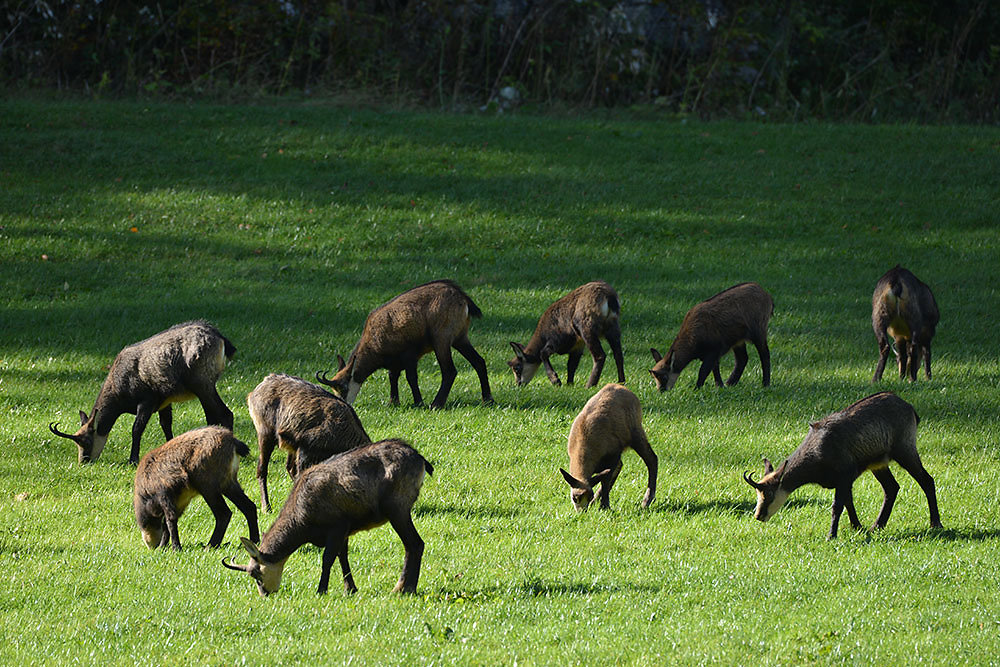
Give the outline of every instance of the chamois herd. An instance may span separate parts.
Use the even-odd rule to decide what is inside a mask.
[[[372,442],[352,406],[365,380],[379,369],[388,369],[391,403],[399,404],[398,378],[404,372],[416,405],[423,403],[416,376],[419,358],[433,351],[441,371],[441,383],[430,407],[443,408],[457,373],[450,350],[456,349],[477,371],[484,405],[493,402],[485,362],[468,338],[470,321],[483,313],[456,283],[444,279],[415,287],[370,312],[355,348],[332,377],[318,371],[315,378],[333,391],[285,374],[268,374],[246,399],[258,440],[257,476],[263,511],[271,512],[266,473],[275,447],[284,450],[293,488],[270,528],[260,536],[256,506],[239,485],[239,461],[251,449],[233,435],[233,415],[214,387],[236,347],[212,325],[203,321],[185,322],[125,348],[116,356],[89,415],[80,411],[81,427],[71,435],[50,424],[51,433],[76,442],[80,464],[99,459],[115,421],[124,413],[134,413],[130,462],[136,465],[133,502],[136,523],[145,545],[181,547],[177,521],[194,497],[203,496],[216,521],[207,546],[219,547],[232,516],[226,498],[245,516],[249,537],[240,540],[251,560],[244,565],[222,560],[227,568],[248,573],[264,596],[277,590],[287,558],[306,542],[323,548],[320,594],[327,590],[333,561],[340,561],[346,592],[357,591],[348,562],[348,539],[354,534],[389,522],[405,546],[404,564],[395,592],[416,591],[424,546],[410,513],[432,465],[403,439]],[[624,386],[619,297],[609,284],[596,280],[574,290],[544,311],[528,344],[510,343],[516,356],[508,362],[518,386],[527,384],[541,366],[552,384],[562,384],[550,361],[553,355],[568,354],[566,382],[571,384],[585,348],[594,360],[586,387],[598,385],[606,355],[599,339],[606,339],[615,361],[618,383],[607,384],[589,399],[573,422],[568,435],[569,471],[560,468],[575,509],[582,511],[598,498],[601,509],[610,507],[610,492],[620,472],[622,452],[631,448],[647,465],[648,485],[640,506],[649,507],[656,494],[658,460],[643,429],[640,400]],[[861,528],[853,502],[852,483],[869,469],[884,489],[884,501],[873,528],[886,525],[899,488],[887,465],[893,460],[914,477],[927,497],[931,527],[941,527],[934,482],[921,463],[916,447],[918,416],[912,406],[890,392],[880,392],[811,424],[803,443],[775,469],[766,458],[764,474],[758,481],[748,472],[742,476],[758,495],[754,518],[767,522],[797,487],[810,483],[835,490],[829,538],[836,537],[840,515],[846,507],[853,528]],[[725,384],[737,384],[748,362],[747,341],[758,349],[764,387],[771,383],[767,328],[774,307],[772,297],[756,282],[735,285],[689,309],[665,357],[653,347],[651,375],[659,391],[672,389],[685,366],[700,359],[697,388],[711,375],[721,387],[720,359],[732,349],[737,364]],[[897,264],[878,281],[872,298],[872,323],[880,354],[872,382],[880,381],[890,349],[897,355],[900,376],[914,381],[921,361],[930,380],[930,345],[940,315],[930,288]],[[171,404],[195,398],[201,402],[208,425],[173,437]],[[139,459],[140,438],[154,412],[167,441]]]

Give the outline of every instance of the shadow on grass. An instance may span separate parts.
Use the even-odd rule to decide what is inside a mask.
[[[515,519],[521,514],[517,510],[501,508],[487,505],[469,506],[461,506],[445,503],[429,503],[423,502],[413,508],[413,514],[418,517],[423,516],[441,516],[456,517],[470,520],[487,518],[500,519]]]
[[[504,586],[491,586],[478,589],[453,589],[446,587],[440,587],[424,595],[447,602],[463,601],[485,603],[514,598],[561,597],[578,597],[605,594],[653,594],[661,592],[661,587],[652,584],[587,582],[577,581],[546,581],[539,578],[529,578],[523,581]]]
[[[884,529],[879,535],[879,541],[893,542],[910,541],[936,541],[959,542],[983,542],[1000,539],[1000,528],[945,528],[939,529],[926,528],[922,529],[913,529],[887,534]]]

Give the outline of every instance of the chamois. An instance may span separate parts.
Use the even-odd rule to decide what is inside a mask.
[[[658,389],[662,391],[671,389],[684,368],[696,358],[702,361],[696,385],[700,389],[711,372],[718,387],[723,385],[718,361],[730,350],[734,352],[736,364],[725,384],[732,386],[738,382],[748,362],[746,341],[753,342],[761,362],[763,387],[770,385],[770,355],[767,343],[767,326],[773,311],[773,298],[757,283],[740,283],[692,307],[683,319],[680,330],[664,358],[656,348],[650,348],[655,364],[650,371]]]
[[[357,590],[348,561],[348,540],[351,535],[379,526],[388,521],[403,542],[405,552],[403,568],[394,592],[414,593],[417,585],[424,545],[412,522],[411,509],[417,499],[425,474],[432,474],[434,468],[415,449],[402,440],[390,439],[362,446],[330,458],[303,471],[296,480],[292,490],[274,523],[264,535],[259,547],[250,540],[242,539],[242,545],[252,558],[247,566],[222,561],[227,568],[248,573],[256,582],[261,596],[278,591],[284,566],[291,554],[307,542],[324,548],[321,575],[317,593],[327,592],[332,564],[339,557],[346,591],[353,594]]]
[[[765,476],[755,482],[749,473],[744,473],[743,479],[758,492],[755,519],[765,522],[779,510],[792,491],[809,482],[835,490],[829,539],[835,539],[841,514],[845,506],[851,523],[856,530],[862,528],[854,507],[852,489],[853,481],[867,470],[871,471],[883,488],[884,501],[872,529],[881,529],[886,525],[900,487],[888,467],[889,460],[898,462],[920,485],[928,500],[931,528],[941,528],[934,481],[923,466],[916,448],[916,434],[919,417],[911,405],[890,392],[883,392],[866,397],[842,411],[833,413],[811,425],[805,439],[777,470],[765,459]]]
[[[534,376],[540,365],[544,365],[547,376],[553,385],[559,386],[561,382],[550,362],[550,356],[556,354],[568,354],[567,373],[567,384],[573,384],[574,376],[585,347],[591,352],[593,365],[586,387],[596,386],[601,375],[606,356],[600,342],[601,337],[606,338],[615,359],[620,384],[625,381],[619,321],[620,305],[617,293],[609,284],[595,280],[579,287],[549,306],[542,315],[528,344],[523,346],[515,342],[509,342],[516,356],[507,363],[513,371],[518,386],[526,385]]]
[[[267,473],[269,461],[276,445],[287,452],[286,469],[293,481],[301,471],[335,454],[371,442],[353,408],[342,399],[307,381],[283,374],[270,374],[248,395],[247,400],[250,415],[258,436],[259,458],[256,472],[264,511],[271,512],[271,507],[267,486]]]
[[[635,394],[619,384],[609,383],[589,399],[572,424],[568,440],[570,472],[560,468],[562,475],[571,488],[571,501],[578,511],[585,511],[594,499],[594,486],[601,484],[599,495],[601,510],[610,508],[610,492],[622,468],[621,457],[625,449],[632,448],[646,464],[648,472],[648,484],[641,506],[647,508],[655,497],[658,466],[658,460],[647,439],[641,420],[641,406]]]
[[[424,354],[433,351],[441,369],[441,384],[430,408],[443,408],[457,373],[451,354],[452,346],[471,363],[479,377],[483,403],[493,403],[485,362],[469,341],[468,334],[471,318],[480,318],[483,313],[454,281],[440,280],[415,287],[371,311],[366,320],[362,334],[347,363],[338,355],[338,372],[331,378],[317,372],[316,378],[352,405],[363,382],[378,369],[385,368],[389,371],[391,404],[399,404],[398,381],[400,373],[405,372],[416,406],[423,403],[417,380],[417,363]]]
[[[879,359],[873,378],[873,383],[881,380],[890,349],[894,349],[898,362],[900,378],[909,377],[910,381],[916,381],[917,370],[923,355],[925,377],[931,380],[931,343],[939,318],[939,310],[930,288],[909,271],[898,264],[879,279],[874,291],[872,301],[872,325],[879,348]]]
[[[138,463],[141,437],[152,414],[158,412],[160,425],[167,440],[172,439],[172,404],[198,398],[204,410],[207,423],[233,428],[233,415],[216,391],[216,383],[227,361],[237,350],[214,326],[204,321],[192,321],[176,325],[145,340],[129,345],[118,353],[102,386],[90,416],[80,410],[81,428],[74,434],[60,432],[56,423],[49,423],[52,434],[72,440],[78,445],[78,459],[81,464],[96,461],[102,453],[112,427],[123,413],[136,414],[132,429],[132,444],[129,461],[134,465]]]
[[[238,481],[239,458],[250,455],[246,444],[235,438],[229,429],[219,426],[205,426],[179,435],[144,455],[137,468],[134,485],[133,502],[136,521],[144,542],[151,549],[171,543],[175,550],[181,549],[177,522],[192,499],[201,494],[215,517],[215,527],[207,545],[214,548],[221,544],[232,515],[224,499],[228,498],[246,518],[251,541],[260,541],[256,506],[245,494]]]

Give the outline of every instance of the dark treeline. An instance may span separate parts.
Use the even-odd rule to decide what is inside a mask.
[[[0,79],[8,89],[52,87],[101,94],[236,96],[357,91],[384,99],[457,109],[516,103],[578,107],[649,105],[669,111],[707,116],[756,116],[782,119],[909,120],[932,122],[996,122],[1000,117],[1000,3],[990,0],[374,0],[234,2],[227,0],[186,0],[149,3],[114,0],[12,0],[0,16]]]

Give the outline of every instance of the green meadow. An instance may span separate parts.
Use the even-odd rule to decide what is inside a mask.
[[[1000,269],[1000,131],[995,128],[715,122],[629,115],[563,117],[451,115],[297,102],[234,106],[14,98],[0,104],[0,664],[610,664],[992,663],[1000,653],[1000,514],[1000,368],[996,340]],[[404,437],[435,465],[413,513],[426,547],[417,596],[390,594],[402,564],[402,545],[388,525],[351,538],[351,561],[359,593],[347,597],[337,583],[319,597],[320,550],[306,546],[289,559],[279,592],[262,599],[247,576],[222,568],[223,556],[243,562],[244,517],[235,512],[221,549],[204,550],[214,521],[205,503],[195,500],[179,522],[183,551],[145,549],[131,513],[130,415],[120,418],[99,461],[80,467],[74,445],[49,433],[50,421],[71,432],[93,403],[113,357],[123,347],[186,319],[205,318],[216,324],[239,349],[217,386],[235,415],[235,434],[252,446],[239,478],[256,503],[256,439],[244,398],[270,371],[311,378],[351,351],[368,311],[409,287],[438,278],[456,279],[483,310],[469,336],[487,362],[496,405],[482,407],[475,373],[456,352],[458,375],[445,410],[413,408],[404,382],[401,407],[390,407],[384,371],[365,383],[354,406],[372,438]],[[649,510],[640,510],[646,468],[628,452],[608,512],[575,513],[557,467],[567,465],[566,439],[572,420],[595,389],[551,386],[541,372],[528,387],[514,387],[509,341],[526,342],[547,304],[593,278],[609,281],[620,294],[627,384],[643,404],[645,427],[660,464],[658,495]],[[791,453],[814,420],[881,389],[896,391],[919,412],[918,450],[937,485],[943,530],[929,529],[926,501],[915,481],[894,465],[901,490],[888,527],[877,533],[852,531],[844,516],[838,540],[826,541],[833,491],[806,486],[766,525],[753,520],[754,495],[740,475]],[[763,388],[756,351],[737,387],[694,389],[697,363],[685,370],[673,391],[658,394],[649,375],[651,346],[666,351],[687,309],[734,283],[756,280],[773,295],[771,388]],[[898,262],[932,286],[941,310],[930,381],[901,382],[891,362],[881,383],[871,386],[878,351],[870,324],[872,290],[879,276]],[[868,474],[853,486],[858,513],[870,525],[882,500],[879,484]],[[291,487],[278,451],[268,477],[275,513],[259,515],[266,530]],[[199,404],[174,406],[175,434],[205,424]],[[420,363],[420,387],[429,402],[440,379],[432,354]],[[155,418],[143,435],[143,454],[164,441]],[[592,362],[585,354],[576,378],[585,381]],[[615,378],[610,354],[601,382]]]

